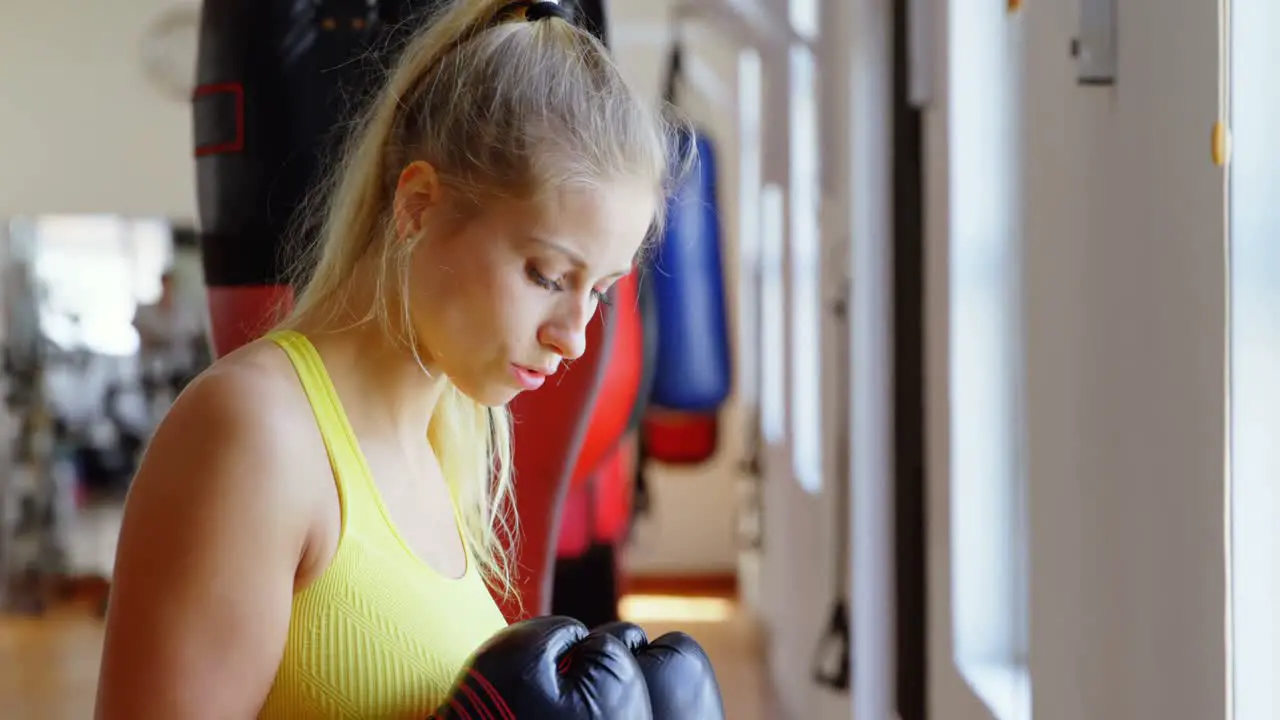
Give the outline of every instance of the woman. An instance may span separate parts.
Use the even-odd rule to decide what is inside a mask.
[[[489,594],[510,588],[498,531],[511,484],[507,404],[518,392],[535,390],[584,351],[585,326],[612,284],[629,271],[663,204],[668,135],[663,120],[626,85],[601,44],[546,6],[458,0],[409,43],[353,135],[326,201],[321,245],[293,311],[273,333],[221,359],[183,392],[158,430],[131,488],[116,563],[98,703],[99,718],[424,717],[441,699],[472,651],[505,622]]]

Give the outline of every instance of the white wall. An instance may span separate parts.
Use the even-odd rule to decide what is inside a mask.
[[[49,0],[25,5],[7,4],[0,14],[0,98],[0,217],[22,214],[65,212],[107,212],[134,215],[155,215],[190,221],[196,216],[189,105],[164,98],[145,81],[138,48],[144,27],[169,3],[164,0],[133,0],[111,3],[85,3],[68,0]]]
[[[1216,4],[1191,0],[1137,0],[1119,5],[1119,80],[1113,88],[1077,87],[1068,48],[1076,29],[1076,3],[1030,3],[1008,20],[1014,63],[1023,68],[1018,137],[1023,150],[1015,178],[1022,190],[1022,224],[1014,230],[1021,245],[1025,343],[1029,577],[1030,672],[1036,720],[1218,718],[1225,715],[1224,557],[1225,367],[1225,283],[1222,173],[1211,162],[1209,138],[1216,111],[1218,57]],[[953,567],[950,563],[948,405],[946,299],[948,256],[947,155],[947,126],[950,97],[929,116],[930,319],[929,323],[931,682],[932,717],[960,720],[989,716],[957,671],[953,660],[951,598]]]
[[[785,387],[783,433],[764,444],[764,535],[758,570],[761,586],[758,611],[769,633],[768,664],[784,718],[849,718],[852,713],[852,696],[818,686],[814,679],[816,653],[838,594],[847,594],[848,572],[842,585],[834,566],[838,545],[848,541],[837,529],[838,504],[842,499],[838,484],[847,482],[848,422],[841,422],[850,405],[839,391],[838,375],[851,372],[836,365],[849,357],[837,346],[846,340],[828,312],[834,301],[845,296],[850,255],[849,230],[850,168],[842,160],[850,145],[842,140],[850,129],[848,75],[838,70],[854,26],[834,30],[828,22],[837,6],[825,3],[821,11],[818,58],[820,157],[819,222],[821,270],[816,280],[795,274],[804,270],[794,234],[803,230],[788,221],[781,223],[781,242],[788,245],[781,261],[764,260],[781,265],[785,298],[781,304],[787,326],[797,319],[798,293],[817,292],[821,303],[821,357],[822,473],[816,492],[802,483],[794,457],[798,384],[791,363],[808,353],[785,331],[786,360],[780,378],[763,380]],[[799,177],[792,132],[804,132],[792,124],[803,118],[794,116],[786,46],[759,46],[763,71],[763,180],[790,190]],[[758,3],[772,11],[772,27],[780,27],[787,16],[786,2]],[[803,195],[790,194],[784,199],[787,214],[808,210],[796,201]],[[762,233],[770,232],[768,217],[761,212],[758,223]],[[767,339],[757,352],[767,354],[776,348]]]

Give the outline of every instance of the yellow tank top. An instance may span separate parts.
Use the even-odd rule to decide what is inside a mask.
[[[314,346],[298,332],[276,332],[268,337],[285,351],[294,366],[317,419],[335,477],[341,509],[341,533],[333,561],[317,580],[294,596],[288,637],[281,665],[259,717],[267,719],[338,718],[424,718],[439,705],[458,674],[476,648],[506,623],[475,567],[469,547],[466,573],[460,579],[445,578],[416,557],[402,538],[388,514],[331,381]]]

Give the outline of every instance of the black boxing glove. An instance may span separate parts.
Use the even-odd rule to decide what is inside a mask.
[[[516,623],[500,631],[477,650],[445,700],[427,720],[652,720],[649,696],[643,675],[631,651],[619,638],[607,633],[590,633],[579,621],[561,617],[542,617]]]
[[[644,676],[649,692],[653,720],[723,720],[725,716],[722,698],[712,664],[701,646],[688,634],[681,632],[670,632],[650,642],[643,629],[631,623],[619,621],[600,626],[593,633],[612,635],[622,641],[633,653]]]

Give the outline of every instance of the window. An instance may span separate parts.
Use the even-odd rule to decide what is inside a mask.
[[[1027,648],[1027,596],[1025,482],[1022,461],[1022,335],[1020,329],[1020,261],[1015,217],[1020,205],[1015,178],[1016,147],[1010,147],[1020,106],[1013,74],[1019,64],[1012,56],[1017,25],[1009,21],[1001,3],[959,0],[950,13],[950,158],[951,254],[950,258],[951,528],[953,626],[956,664],[974,690],[1000,720],[1023,720],[1030,717],[1030,689],[1025,668]]]
[[[808,47],[798,45],[791,48],[789,61],[791,98],[789,103],[790,153],[790,209],[791,389],[793,401],[791,417],[793,469],[801,486],[811,493],[818,493],[822,486],[822,348],[820,343],[822,288],[819,215],[820,211],[820,181],[816,65],[813,53]]]
[[[1280,45],[1276,44],[1273,30],[1280,21],[1280,8],[1271,0],[1233,0],[1227,24],[1226,94],[1234,147],[1229,167],[1230,304],[1231,521],[1230,596],[1234,717],[1243,720],[1280,718],[1280,688],[1274,680],[1280,673],[1280,571],[1277,550],[1280,540],[1280,390],[1280,218],[1276,194],[1280,187],[1280,143],[1274,127],[1280,118],[1280,86],[1273,80],[1280,71]]]
[[[762,354],[761,365],[761,424],[763,438],[770,443],[781,443],[785,441],[786,429],[786,373],[785,302],[783,268],[785,235],[785,202],[783,189],[775,184],[768,184],[761,191],[761,294],[762,298],[761,329]]]
[[[45,334],[60,347],[83,349],[106,355],[129,356],[137,350],[138,337],[131,323],[138,303],[153,300],[159,295],[159,275],[171,261],[171,232],[165,221],[86,215],[82,216],[44,216],[25,226],[29,233],[36,280],[44,288],[39,320]]]
[[[745,401],[756,402],[760,376],[761,336],[761,289],[763,281],[763,268],[761,244],[762,135],[763,76],[760,54],[754,50],[748,49],[740,52],[738,58],[739,199],[738,204],[739,269],[741,281],[737,284],[739,297],[738,332],[740,347],[736,360],[744,378],[751,379],[739,385]]]
[[[817,37],[819,30],[819,0],[790,0],[788,4],[788,19],[794,31],[799,35],[807,39],[813,39]]]

